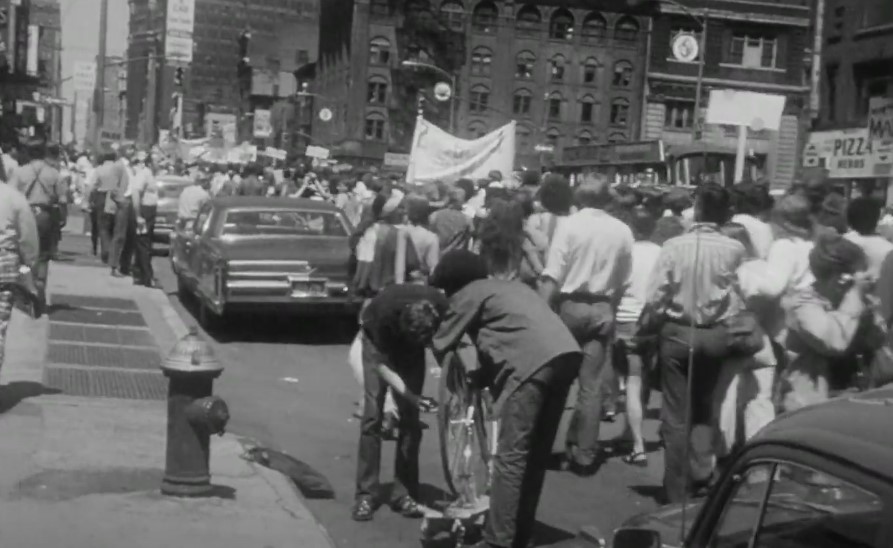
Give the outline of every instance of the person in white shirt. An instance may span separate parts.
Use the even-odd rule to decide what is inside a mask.
[[[650,394],[646,383],[648,370],[655,358],[655,349],[648,346],[651,341],[638,341],[637,336],[637,323],[645,306],[649,279],[660,255],[661,247],[650,240],[656,225],[656,220],[648,210],[639,206],[632,211],[630,222],[635,239],[632,249],[632,275],[617,309],[615,342],[613,355],[615,362],[626,375],[626,406],[627,422],[633,441],[632,452],[623,457],[623,461],[630,465],[647,466],[647,457],[644,443],[643,430],[644,414]]]
[[[150,287],[154,286],[154,274],[151,262],[152,254],[152,247],[158,200],[158,187],[151,169],[147,164],[148,160],[146,153],[141,153],[133,159],[133,176],[130,181],[130,188],[132,204],[135,212],[136,234],[134,265],[132,271],[135,284]]]
[[[582,348],[584,356],[579,375],[578,401],[567,439],[568,461],[573,472],[588,475],[593,473],[601,463],[602,456],[598,446],[604,388],[612,378],[613,370],[607,363],[608,347],[613,335],[616,309],[630,280],[632,269],[632,251],[634,239],[630,227],[604,210],[611,202],[610,185],[606,179],[588,173],[575,194],[578,210],[556,227],[540,284],[540,294],[553,305]]]
[[[194,184],[184,189],[179,197],[178,206],[178,224],[182,225],[196,219],[201,208],[211,197],[207,190],[210,182],[205,178],[194,178]]]
[[[772,203],[766,187],[748,182],[736,184],[733,189],[734,207],[736,213],[730,221],[740,224],[746,228],[751,243],[758,259],[767,259],[774,237],[771,226],[762,219],[767,212],[767,208]]]
[[[844,236],[850,241],[860,246],[865,254],[868,262],[868,275],[874,279],[878,279],[882,265],[887,256],[893,249],[893,244],[877,233],[878,226],[881,214],[881,204],[872,198],[864,197],[852,199],[847,210],[847,221],[851,230]]]

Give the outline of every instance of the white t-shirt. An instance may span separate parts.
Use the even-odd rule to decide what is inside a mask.
[[[745,214],[738,214],[732,217],[732,222],[738,223],[745,227],[758,259],[763,259],[767,258],[774,239],[774,235],[770,225],[755,217]]]
[[[880,273],[881,267],[888,254],[893,250],[893,244],[886,239],[879,235],[862,235],[854,231],[850,231],[845,236],[846,239],[860,246],[866,255],[868,266],[867,272],[877,280]]]
[[[638,321],[647,299],[648,283],[660,255],[661,246],[649,241],[635,241],[632,248],[632,271],[630,282],[625,291],[617,310],[616,317],[617,323],[633,323]]]

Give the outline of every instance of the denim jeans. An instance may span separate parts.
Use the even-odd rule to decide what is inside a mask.
[[[131,268],[133,245],[133,241],[135,238],[135,225],[131,224],[131,219],[134,215],[134,209],[132,203],[128,202],[119,204],[117,211],[114,216],[114,227],[112,235],[109,262],[109,266],[114,269],[118,269],[123,273],[129,273]]]
[[[388,362],[365,333],[363,333],[363,357],[364,407],[359,443],[356,485],[356,497],[378,497],[380,488],[379,481],[381,453],[381,428],[384,404],[388,386],[376,370],[379,364]],[[421,439],[421,428],[418,409],[399,395],[393,394],[399,413],[399,433],[395,458],[395,479],[390,501],[395,502],[407,495],[418,498],[419,468],[418,462]],[[400,356],[399,372],[408,390],[419,395],[423,389],[425,373],[425,357],[423,348],[415,351],[408,350]]]
[[[659,351],[663,397],[660,432],[665,447],[663,487],[669,503],[681,502],[693,483],[708,480],[713,471],[719,412],[716,395],[721,369],[729,355],[727,347],[727,333],[725,327],[694,328],[676,323],[667,323],[661,331]],[[686,413],[690,402],[691,430],[687,430]],[[692,348],[692,370],[689,369],[690,343]],[[691,391],[689,394],[689,376],[691,376]],[[689,457],[686,463],[686,451]]]
[[[608,358],[608,351],[613,337],[614,325],[614,311],[608,302],[584,302],[568,299],[562,302],[559,307],[559,315],[581,346],[583,353],[583,358],[578,374],[579,387],[576,408],[567,434],[568,455],[570,459],[580,466],[589,466],[594,462],[598,454],[598,445],[601,419],[606,390],[615,375]]]
[[[552,448],[569,389],[578,373],[580,356],[573,354],[558,357],[543,367],[508,396],[501,410],[497,452],[494,458],[490,497],[490,509],[484,536],[489,545],[507,548],[526,548],[532,538],[537,508]]]
[[[146,222],[145,233],[135,235],[134,257],[132,273],[134,280],[138,283],[146,285],[153,283],[154,277],[154,273],[152,263],[152,250],[154,230],[156,220],[157,206],[141,206],[141,216]],[[132,216],[130,221],[134,228],[134,234],[137,221],[136,216]]]

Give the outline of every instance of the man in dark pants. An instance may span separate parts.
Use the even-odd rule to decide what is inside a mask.
[[[352,516],[355,521],[367,521],[372,519],[378,503],[383,408],[388,386],[392,389],[399,411],[399,435],[397,442],[394,485],[391,494],[391,506],[394,511],[411,518],[422,517],[422,511],[417,501],[419,482],[418,458],[421,441],[420,408],[431,408],[431,403],[420,395],[424,384],[425,368],[425,347],[430,343],[447,305],[445,297],[433,287],[409,284],[389,285],[370,301],[361,314],[364,376],[364,407],[359,444],[355,501]]]
[[[130,194],[129,169],[122,154],[116,163],[117,182],[106,202],[106,212],[114,215],[114,229],[111,244],[109,263],[112,277],[125,277],[129,275],[132,260],[133,244],[135,237],[135,225],[132,221],[133,213],[132,202]]]
[[[712,404],[720,370],[724,359],[729,357],[727,331],[722,322],[737,308],[730,305],[736,271],[746,257],[745,247],[739,242],[722,234],[718,229],[731,218],[731,202],[729,192],[713,182],[700,186],[695,201],[695,223],[685,234],[669,239],[663,246],[654,271],[649,282],[648,303],[655,308],[665,310],[665,324],[661,331],[659,353],[663,397],[660,432],[665,446],[664,490],[669,503],[682,502],[687,492],[708,481],[713,471],[714,439],[717,418]],[[691,397],[691,430],[686,423],[686,413]],[[688,376],[692,377],[692,392],[688,392]]]
[[[150,287],[154,286],[154,273],[151,261],[152,257],[152,247],[158,199],[158,188],[151,170],[147,163],[147,157],[146,153],[141,153],[134,158],[133,165],[133,177],[130,188],[132,213],[131,218],[132,229],[135,234],[135,254],[132,272],[135,284]]]
[[[120,164],[116,163],[116,153],[108,152],[101,155],[101,163],[93,172],[88,185],[91,189],[90,199],[91,203],[91,225],[94,231],[99,234],[100,244],[100,255],[103,262],[108,264],[110,258],[115,222],[114,200],[110,195],[114,195],[115,191],[122,185],[122,179],[125,175]]]
[[[33,269],[35,281],[37,285],[41,302],[46,302],[46,287],[56,227],[67,216],[67,188],[58,170],[54,166],[59,162],[60,148],[55,145],[46,146],[42,143],[36,143],[30,146],[29,155],[32,161],[18,169],[8,183],[24,194],[32,208],[37,224],[39,243],[39,255]]]
[[[495,401],[495,411],[501,422],[490,487],[490,507],[482,546],[508,548],[527,548],[533,539],[536,513],[551,452],[569,389],[580,368],[581,355],[579,346],[563,322],[534,291],[514,278],[520,263],[520,239],[494,244],[482,235],[481,249],[488,262],[468,251],[456,250],[443,255],[431,279],[432,285],[442,288],[450,298],[450,306],[432,346],[441,363],[459,349],[463,337],[467,335],[477,349],[480,365],[464,363],[475,382],[490,389]]]

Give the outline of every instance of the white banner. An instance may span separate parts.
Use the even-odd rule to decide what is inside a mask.
[[[512,172],[515,153],[515,131],[516,125],[514,121],[478,139],[467,140],[456,137],[419,117],[417,120],[407,174],[407,181],[414,183],[441,181],[449,183],[462,178],[469,178],[473,179],[486,178],[490,171],[497,170],[506,175]]]
[[[73,77],[75,90],[79,92],[91,92],[95,89],[96,73],[96,63],[89,61],[79,61],[74,64],[74,72]]]
[[[262,151],[258,152],[258,154],[277,160],[284,161],[287,157],[287,151],[280,149],[271,147],[267,147]]]
[[[753,130],[760,131],[766,129],[778,132],[785,103],[785,96],[770,94],[726,89],[714,90],[710,91],[706,122],[710,124],[725,124],[737,126],[746,126]]]
[[[187,64],[193,61],[193,37],[195,17],[195,0],[168,0],[165,33],[165,57],[173,62]]]

